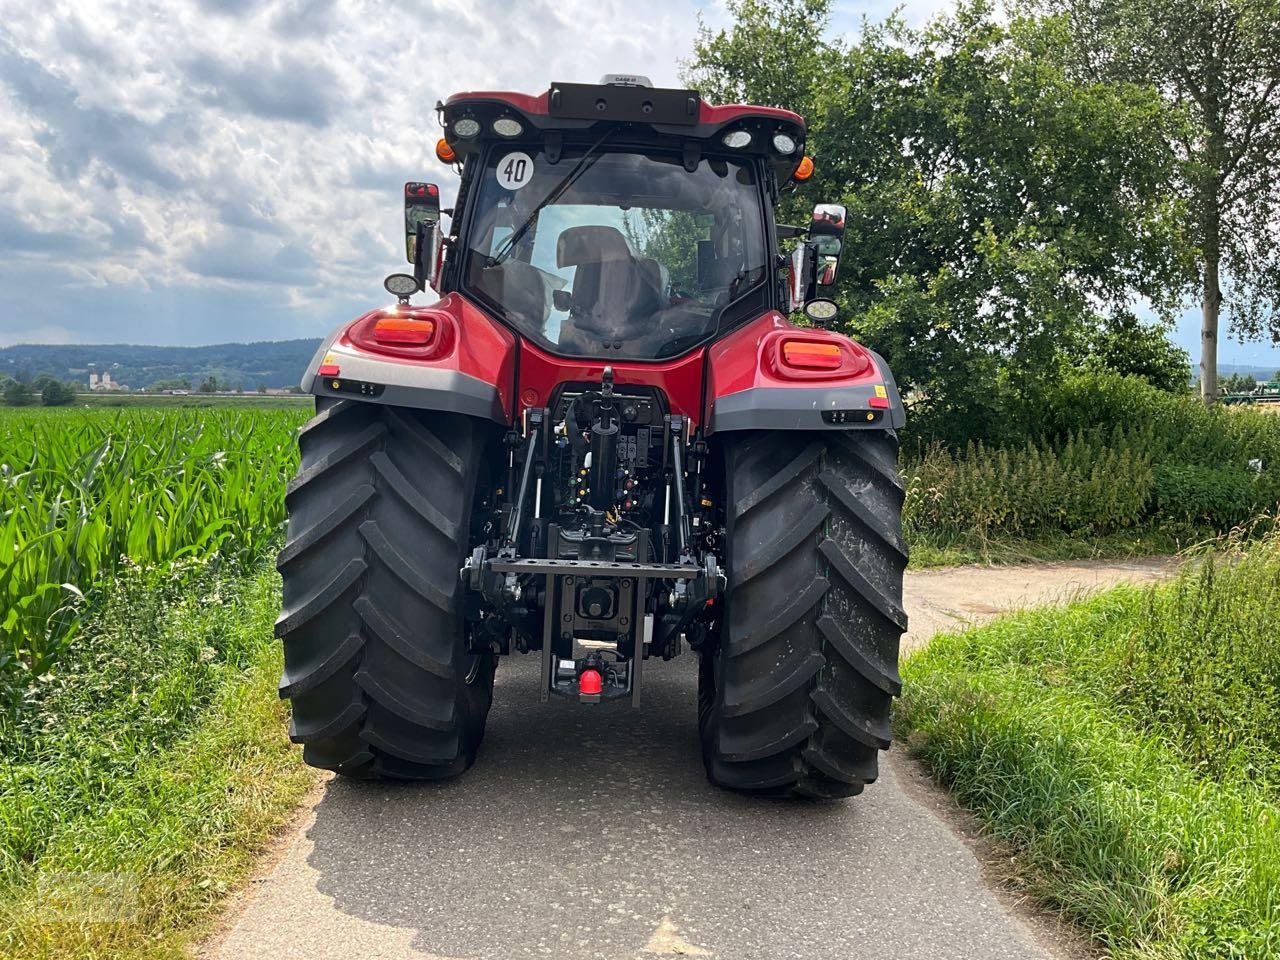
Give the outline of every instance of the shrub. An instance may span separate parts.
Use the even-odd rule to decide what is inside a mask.
[[[1109,440],[1098,431],[1077,433],[1058,449],[1048,444],[1030,442],[1014,449],[990,449],[976,442],[957,454],[936,443],[920,459],[905,465],[907,492],[903,518],[909,534],[949,537],[971,534],[1028,537],[1049,529],[1099,534],[1135,525],[1141,519],[1152,488],[1152,463],[1127,433],[1117,430]]]
[[[1280,417],[1271,411],[1241,407],[1206,407],[1193,395],[1164,392],[1139,379],[1109,373],[1073,373],[1035,401],[998,400],[1010,414],[1006,431],[1023,434],[1019,440],[995,446],[979,442],[948,446],[938,441],[923,447],[906,444],[903,467],[908,486],[906,517],[908,531],[917,537],[944,541],[965,536],[1019,538],[1054,532],[1098,535],[1141,526],[1227,530],[1260,515],[1275,513],[1280,495]]]

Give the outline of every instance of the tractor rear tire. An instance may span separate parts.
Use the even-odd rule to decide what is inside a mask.
[[[283,578],[283,610],[275,630],[284,643],[285,666],[279,693],[292,704],[291,740],[301,744],[306,763],[356,778],[441,779],[461,774],[473,763],[491,703],[495,662],[492,653],[469,654],[459,572],[468,550],[472,507],[487,435],[484,425],[474,418],[319,397],[316,414],[300,433],[301,465],[287,492],[288,524],[286,544],[277,561]]]
[[[901,533],[902,484],[896,468],[897,437],[890,431],[833,431],[820,433],[756,432],[732,440],[725,449],[727,587],[718,642],[704,650],[700,662],[699,721],[705,767],[711,781],[722,787],[761,795],[838,798],[856,795],[877,777],[878,752],[890,746],[890,703],[901,687],[897,666],[900,638],[907,622],[901,601],[907,549]]]

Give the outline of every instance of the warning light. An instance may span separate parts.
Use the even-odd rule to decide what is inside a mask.
[[[453,163],[456,159],[456,154],[445,138],[440,138],[437,143],[436,148],[436,154],[439,160],[445,163]]]
[[[797,181],[802,182],[806,181],[812,177],[815,169],[814,161],[811,157],[806,155],[801,160],[793,174],[792,178]]]
[[[583,696],[599,696],[602,691],[602,679],[601,675],[597,670],[588,668],[582,671],[579,677],[579,693]]]

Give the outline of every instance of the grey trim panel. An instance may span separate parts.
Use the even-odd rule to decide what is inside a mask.
[[[890,412],[891,425],[895,430],[903,428],[906,419],[905,408],[896,384],[896,380],[889,366],[880,354],[868,348],[884,380],[891,403]]]
[[[365,358],[355,358],[348,354],[337,358],[342,372],[338,378],[320,378],[310,371],[310,383],[304,381],[304,390],[317,395],[419,409],[457,413],[507,424],[497,389],[493,385],[454,370],[430,368],[412,368],[412,384],[387,382],[389,377],[402,380],[408,378],[395,376],[402,364],[389,364]],[[327,383],[333,379],[366,382],[383,386],[382,392],[376,396],[362,396],[350,392],[334,390]]]
[[[773,430],[842,430],[900,428],[905,424],[905,411],[893,380],[886,375],[886,386],[890,401],[887,416],[871,423],[850,422],[830,423],[823,419],[822,412],[830,410],[869,410],[869,398],[875,394],[873,385],[814,388],[751,388],[719,398],[715,401],[708,432],[756,429]]]

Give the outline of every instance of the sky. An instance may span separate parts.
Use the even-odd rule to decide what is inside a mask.
[[[437,181],[449,198],[456,175],[434,158],[437,100],[466,89],[544,90],[552,80],[593,82],[607,72],[642,73],[659,85],[678,86],[680,59],[690,54],[700,18],[714,28],[727,20],[721,3],[668,0],[442,0],[396,3],[377,0],[136,0],[132,2],[0,0],[0,346],[19,342],[196,344],[317,336],[387,298],[380,281],[388,273],[403,269],[401,187],[405,180]],[[832,30],[852,34],[862,16],[883,18],[892,0],[838,3]],[[1280,352],[1223,343],[1223,362],[1280,362]],[[917,24],[944,8],[947,0],[907,0],[903,16]],[[1193,315],[1175,337],[1194,354],[1198,340]]]

